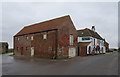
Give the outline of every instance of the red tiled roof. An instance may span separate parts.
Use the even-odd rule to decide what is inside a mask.
[[[103,39],[98,33],[91,30],[87,28],[81,30],[77,30],[79,38],[80,37],[91,36],[95,38],[97,38],[103,40]]]
[[[44,31],[48,30],[57,29],[58,29],[62,26],[66,24],[66,20],[70,19],[70,16],[68,15],[66,16],[65,16],[58,18],[46,21],[39,23],[28,26],[25,27],[14,36],[17,36],[27,34],[32,33]]]

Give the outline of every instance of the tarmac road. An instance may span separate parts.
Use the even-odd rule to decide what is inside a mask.
[[[91,56],[81,57],[77,57],[70,59],[55,60],[49,59],[32,58],[28,57],[19,57],[9,56],[9,54],[2,55],[2,74],[5,75],[118,75],[118,53],[116,52],[112,52],[114,53],[108,53],[99,55]]]

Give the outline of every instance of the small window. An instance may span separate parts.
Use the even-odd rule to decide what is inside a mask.
[[[19,40],[19,38],[16,39]]]
[[[28,47],[26,47],[26,50],[28,50]]]
[[[83,35],[83,32],[82,33]]]
[[[26,37],[27,41],[29,38],[27,35]]]
[[[47,33],[43,34],[43,39],[47,39],[47,34],[45,34]]]
[[[31,40],[33,40],[33,36],[31,36]]]

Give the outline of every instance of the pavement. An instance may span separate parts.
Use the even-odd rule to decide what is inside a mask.
[[[2,55],[2,74],[5,75],[118,75],[118,52],[110,52],[112,53],[108,53],[99,55],[92,56],[80,57],[80,56],[70,59],[62,59],[58,60],[48,59],[34,58],[26,57],[22,57],[10,56],[10,54],[6,54]]]

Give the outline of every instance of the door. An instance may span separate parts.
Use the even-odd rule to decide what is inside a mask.
[[[31,47],[31,56],[34,56],[34,47]]]
[[[79,47],[81,48],[80,55],[82,56],[86,56],[87,54],[87,46],[83,46],[85,47]]]
[[[24,55],[23,47],[21,47],[20,52],[21,50],[21,55]]]
[[[73,47],[71,48],[69,48],[69,59],[71,57],[75,57],[76,53],[76,49]]]

